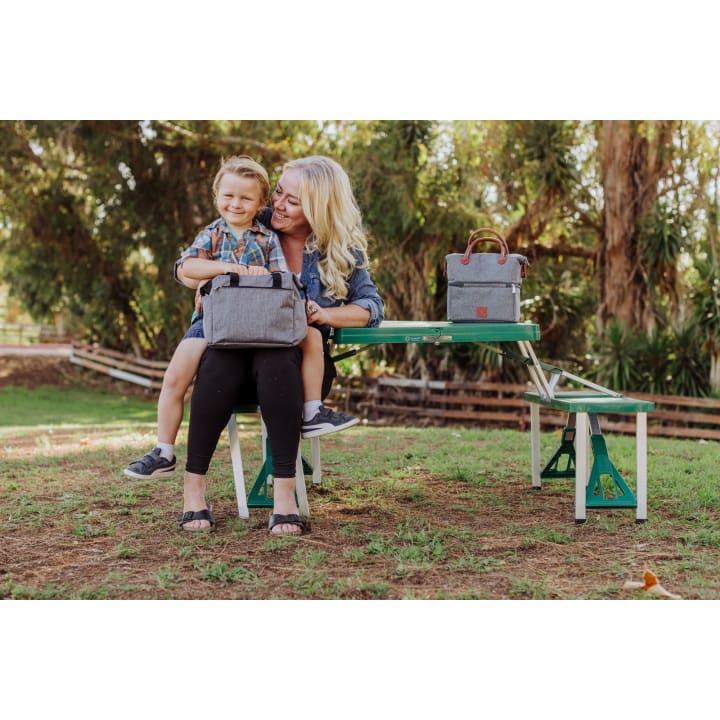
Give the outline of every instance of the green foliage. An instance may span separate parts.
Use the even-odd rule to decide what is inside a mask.
[[[604,333],[595,340],[594,347],[596,358],[590,373],[595,381],[616,390],[621,390],[633,388],[637,389],[640,381],[641,373],[637,363],[638,351],[640,341],[638,335],[624,327],[619,321],[613,321]]]
[[[706,338],[710,349],[717,349],[720,345],[720,276],[717,269],[711,259],[706,256],[698,258],[695,262],[695,269],[698,277],[691,292],[691,297],[694,307],[694,320],[700,335]]]
[[[594,343],[595,355],[589,374],[598,383],[616,390],[692,396],[706,396],[709,392],[709,363],[702,349],[702,336],[693,324],[675,331],[671,328],[653,331],[649,337],[629,331],[617,322],[613,322],[605,333]]]
[[[576,258],[547,259],[541,266],[531,266],[523,288],[522,319],[531,319],[542,328],[542,356],[547,358],[571,360],[583,357],[586,350],[586,337],[591,334],[593,313],[597,303],[597,296],[583,261]]]
[[[508,200],[513,205],[524,204],[545,193],[559,193],[578,181],[577,165],[572,153],[575,137],[576,123],[565,121],[534,121],[526,120],[502,124],[501,129],[501,142],[497,148],[498,152],[495,157],[498,176]]]
[[[639,389],[652,393],[671,394],[671,388],[673,380],[670,367],[674,358],[672,339],[668,333],[654,330],[648,338],[642,337],[638,338],[637,360],[641,377]]]
[[[710,360],[703,348],[705,337],[696,326],[692,324],[673,332],[672,339],[672,351],[669,357],[670,361],[669,373],[671,380],[670,386],[672,394],[692,396],[707,396],[711,390],[709,383]]]
[[[36,321],[48,320],[57,314],[80,321],[66,325],[83,328],[86,336],[106,346],[169,357],[187,325],[192,309],[192,293],[175,282],[171,271],[175,260],[194,238],[198,230],[215,217],[211,189],[212,180],[223,154],[251,154],[276,174],[282,162],[309,149],[319,129],[309,122],[192,122],[180,123],[121,121],[0,122],[0,140],[6,150],[0,159],[0,194],[4,200],[2,222],[8,229],[1,240],[0,251],[5,259],[3,274],[13,292],[21,297]]]
[[[674,207],[662,202],[657,203],[654,215],[647,219],[643,226],[642,238],[643,242],[642,255],[645,263],[652,273],[651,282],[658,283],[661,275],[666,269],[674,266],[681,252],[688,228],[688,218],[681,215],[678,207]]]
[[[210,187],[222,155],[249,154],[265,165],[274,182],[286,160],[311,153],[335,156],[349,171],[369,235],[373,274],[391,319],[445,319],[446,307],[445,254],[464,250],[470,230],[491,225],[507,235],[511,249],[531,258],[523,292],[523,318],[541,325],[540,355],[576,366],[591,348],[604,260],[600,253],[604,224],[602,123],[557,120],[489,121],[140,121],[116,121],[3,121],[0,131],[0,277],[37,322],[51,322],[60,316],[65,326],[83,338],[125,351],[168,359],[186,327],[192,310],[192,293],[173,281],[172,264],[202,226],[215,216]],[[720,352],[720,311],[716,273],[718,123],[675,122],[657,160],[672,170],[659,181],[655,209],[637,228],[641,265],[637,270],[660,333],[648,346],[647,368],[634,372],[630,365],[641,362],[615,343],[617,335],[605,338],[598,373],[614,381],[636,381],[658,388],[664,386],[660,343],[673,343],[667,328],[693,316],[696,328],[690,348]],[[517,379],[515,369],[475,349],[395,346],[370,350],[361,362],[382,364],[386,370],[425,376],[478,378],[484,371],[500,379]],[[701,387],[695,374],[706,366],[701,353],[690,358],[688,349],[682,370],[684,387]],[[637,123],[650,138],[658,123]],[[611,370],[612,356],[621,353],[623,365]]]

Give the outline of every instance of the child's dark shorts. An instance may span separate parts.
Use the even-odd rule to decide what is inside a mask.
[[[204,339],[203,322],[202,315],[192,322],[192,323],[184,335],[183,339],[187,339],[194,338]]]

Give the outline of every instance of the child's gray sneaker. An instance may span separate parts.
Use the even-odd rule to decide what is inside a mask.
[[[322,405],[319,410],[311,420],[307,421],[303,421],[301,430],[302,438],[310,438],[343,430],[356,424],[359,423],[359,418],[345,414],[340,412],[336,412]]]
[[[139,479],[146,479],[171,474],[175,471],[176,465],[176,459],[174,455],[172,460],[168,460],[160,455],[160,448],[156,448],[141,458],[131,463],[125,468],[124,473],[126,476]]]

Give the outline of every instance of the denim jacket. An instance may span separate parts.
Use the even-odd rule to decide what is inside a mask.
[[[372,281],[368,269],[357,266],[348,279],[348,297],[344,300],[326,297],[323,293],[318,263],[320,258],[319,250],[310,251],[306,249],[303,254],[302,263],[301,280],[306,285],[308,298],[314,301],[320,306],[326,308],[340,306],[346,304],[355,304],[369,311],[370,317],[367,327],[377,327],[384,318],[384,304],[375,285]],[[357,254],[358,266],[361,264],[361,258]]]
[[[324,297],[318,265],[320,257],[319,250],[311,251],[306,248],[303,253],[301,279],[307,288],[307,297],[322,307],[334,307],[346,304],[357,304],[370,312],[368,327],[377,327],[384,318],[384,304],[375,285],[372,281],[367,270],[357,266],[348,280],[348,297],[343,301]],[[266,207],[258,214],[258,219],[268,227],[270,227],[272,212],[270,208]],[[358,266],[362,264],[362,259],[360,255],[356,254]]]

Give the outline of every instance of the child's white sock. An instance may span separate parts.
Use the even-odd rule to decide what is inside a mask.
[[[160,456],[168,460],[172,460],[174,453],[174,444],[171,444],[159,442],[156,445],[156,447],[160,448]]]
[[[322,405],[322,401],[318,400],[314,401],[309,401],[304,403],[303,412],[303,421],[309,421],[315,416]]]

